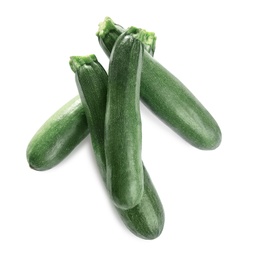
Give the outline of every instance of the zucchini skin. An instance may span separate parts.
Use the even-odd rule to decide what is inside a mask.
[[[91,139],[92,145],[98,166],[103,180],[106,186],[106,163],[104,141],[105,141],[104,132],[104,125],[106,109],[107,89],[108,76],[101,64],[97,61],[95,55],[90,62],[87,57],[84,62],[78,57],[71,57],[70,64],[75,73],[76,82],[85,111],[91,135]],[[164,226],[164,211],[159,197],[153,185],[145,168],[144,169],[144,190],[142,198],[139,204],[132,209],[124,210],[116,207],[118,213],[119,213],[122,220],[129,230],[135,235],[144,239],[156,239],[161,233]]]
[[[212,150],[216,148],[220,145],[222,137],[221,131],[216,121],[208,111],[184,85],[181,81],[180,81],[145,51],[143,61],[143,65],[141,81],[141,98],[144,104],[162,120],[167,125],[188,142],[192,145],[202,150]],[[110,26],[109,18],[106,24],[101,23],[101,27],[97,33],[100,45],[108,56],[112,51],[117,34],[121,35],[118,28],[115,30],[113,20]],[[104,29],[104,26],[109,28],[104,35],[99,32]],[[112,40],[105,41],[105,38]],[[110,36],[111,34],[115,37]]]
[[[221,131],[217,123],[208,111],[188,89],[173,75],[152,57],[146,51],[144,55],[141,88],[141,96],[144,104],[154,112],[163,122],[169,126],[184,139],[192,145],[202,150],[213,150],[219,146],[221,142]]]
[[[134,207],[140,202],[143,192],[144,183],[143,178],[143,169],[141,156],[142,136],[140,109],[140,82],[142,66],[143,47],[139,41],[131,36],[124,33],[117,40],[112,52],[109,65],[108,86],[105,122],[105,143],[106,165],[106,180],[108,189],[116,206],[126,210]]]
[[[40,128],[31,139],[27,147],[26,155],[29,166],[33,169],[38,171],[42,171],[50,169],[58,164],[68,156],[73,150],[89,133],[88,126],[84,110],[81,103],[79,96],[76,96],[68,102],[51,116]]]
[[[155,188],[145,167],[143,165],[144,173],[144,185],[145,189],[144,190],[142,199],[140,203],[132,209],[124,210],[117,209],[122,219],[126,225],[129,230],[140,237],[144,239],[154,239],[158,237],[161,233],[163,229],[164,223],[164,213],[162,204]]]

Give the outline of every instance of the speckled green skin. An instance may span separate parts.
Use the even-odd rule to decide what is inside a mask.
[[[144,103],[149,108],[162,120],[187,141],[194,146],[203,150],[211,150],[217,148],[221,141],[221,131],[216,121],[206,109],[198,100],[183,84],[152,57],[147,53],[144,54],[141,90],[141,96]]]
[[[217,123],[210,113],[206,109],[186,87],[174,76],[151,56],[146,51],[143,60],[143,65],[141,81],[141,98],[144,104],[163,121],[188,142],[192,145],[203,150],[211,150],[217,148],[221,142],[221,131]],[[107,22],[102,23],[97,34],[100,44],[107,55],[110,56],[114,44],[121,32],[119,24],[114,27],[114,23],[107,18]],[[109,27],[108,30],[103,27]],[[100,31],[106,32],[101,34]]]
[[[108,76],[103,68],[98,62],[95,61],[88,64],[81,63],[76,70],[76,82],[85,111],[87,118],[91,136],[92,145],[102,178],[106,185],[106,163],[104,143],[104,125],[106,109],[107,87]],[[155,239],[161,234],[164,224],[164,212],[162,204],[145,168],[144,169],[144,190],[142,198],[139,204],[133,208],[128,210],[123,210],[116,207],[124,223],[131,232],[137,236],[144,239]],[[71,61],[76,57],[72,57]]]
[[[138,236],[145,239],[154,239],[158,237],[161,233],[163,229],[164,225],[164,213],[162,204],[153,184],[145,167],[143,167],[144,171],[144,191],[142,199],[140,203],[132,209],[126,210],[117,209],[122,219],[129,230]]]
[[[36,133],[31,140],[28,145],[26,153],[28,163],[32,169],[40,171],[47,170],[55,166],[71,153],[72,150],[87,136],[89,132],[86,118],[85,113],[80,100],[79,95],[68,102],[47,120]]]
[[[133,37],[124,33],[117,40],[110,58],[108,80],[108,85],[107,100],[105,122],[105,147],[107,174],[107,187],[117,208],[128,209],[132,208],[140,202],[143,192],[144,182],[142,161],[141,157],[142,135],[140,109],[140,82],[142,66],[143,47],[139,41]]]

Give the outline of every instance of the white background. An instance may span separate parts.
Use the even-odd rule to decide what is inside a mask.
[[[1,136],[0,205],[0,260],[34,259],[61,260],[70,259],[169,259],[176,260],[197,259],[235,259],[255,260],[255,168],[254,164],[255,130],[254,118],[255,58],[255,8],[252,1],[181,1],[91,1],[47,1],[1,1],[0,8],[0,86]],[[116,22],[125,27],[133,25],[155,32],[157,36],[157,48],[154,57],[183,82],[214,116],[221,128],[223,136],[221,147],[213,151],[202,151],[192,147],[174,133],[142,105],[141,109],[143,128],[143,159],[161,198],[165,211],[165,227],[160,237],[151,241],[143,240],[130,233],[122,223],[113,208],[100,178],[94,159],[89,138],[82,142],[68,158],[52,170],[45,172],[36,172],[29,168],[26,159],[26,147],[33,135],[49,116],[77,93],[74,76],[68,65],[70,55],[86,55],[94,53],[107,70],[108,60],[99,45],[95,34],[98,24],[108,15]]]

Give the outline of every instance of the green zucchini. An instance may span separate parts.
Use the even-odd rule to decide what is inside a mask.
[[[143,66],[141,80],[141,98],[144,104],[149,108],[164,122],[193,146],[203,150],[211,150],[217,148],[221,142],[221,131],[217,123],[210,113],[206,109],[196,98],[180,81],[145,51],[143,61]],[[100,44],[105,52],[109,56],[116,40],[121,33],[120,27],[115,25],[113,21],[108,17],[100,25],[97,34]],[[137,38],[137,34],[133,32],[133,36]]]
[[[127,209],[132,208],[140,202],[143,192],[144,183],[143,180],[143,169],[141,155],[142,135],[140,109],[140,82],[142,66],[143,48],[142,44],[138,40],[124,32],[117,40],[114,47],[110,58],[108,80],[108,86],[105,121],[105,145],[107,180],[107,186],[110,193],[115,204],[118,208]]]
[[[26,152],[27,160],[29,164],[32,169],[40,171],[47,170],[55,166],[71,153],[71,151],[89,134],[88,126],[84,110],[81,103],[79,96],[76,96],[62,107],[49,118],[40,128],[33,137],[29,143]]]
[[[78,88],[87,119],[91,137],[92,145],[98,166],[102,177],[106,185],[106,163],[104,141],[105,141],[104,132],[104,125],[106,109],[107,91],[107,86],[108,76],[104,69],[93,54],[86,57],[71,57],[70,61],[70,65],[75,74],[76,83]],[[142,198],[139,204],[132,209],[124,210],[116,207],[124,223],[130,231],[139,237],[146,239],[153,239],[159,236],[163,230],[164,222],[164,212],[162,204],[145,168],[144,169],[144,190]]]

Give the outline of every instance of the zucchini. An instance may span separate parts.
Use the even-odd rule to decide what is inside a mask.
[[[107,99],[105,121],[105,135],[106,175],[107,186],[110,193],[115,204],[118,208],[127,209],[132,208],[140,202],[143,192],[144,183],[143,178],[143,169],[141,155],[142,135],[140,109],[140,80],[142,67],[143,47],[140,41],[129,35],[124,32],[117,40],[113,49],[110,59],[109,67]]]
[[[79,96],[76,96],[62,107],[49,118],[40,128],[33,137],[29,143],[26,151],[26,155],[29,165],[32,169],[40,171],[47,170],[55,166],[71,153],[71,151],[89,134],[88,126],[84,110],[81,103]]]
[[[105,141],[104,132],[104,125],[106,109],[107,87],[108,76],[104,69],[94,55],[83,57],[71,57],[70,61],[70,65],[75,74],[75,78],[87,119],[90,132],[92,145],[98,166],[102,177],[106,185],[106,163],[104,141]],[[145,168],[144,169],[144,190],[142,198],[139,204],[132,209],[124,210],[116,207],[117,210],[128,229],[135,235],[144,239],[154,239],[160,235],[163,229],[164,223],[164,212],[162,204]]]
[[[197,99],[180,81],[145,51],[143,60],[143,64],[141,80],[141,98],[144,104],[164,122],[193,146],[203,150],[211,150],[217,148],[221,142],[221,131],[217,123],[210,113],[206,109]],[[100,25],[97,34],[100,44],[105,52],[109,56],[116,40],[120,31],[119,26],[115,26],[114,22],[108,17]],[[136,33],[132,32],[134,37],[138,37]]]

